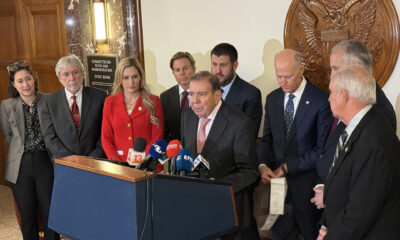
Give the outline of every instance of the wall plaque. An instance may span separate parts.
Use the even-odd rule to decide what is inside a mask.
[[[398,16],[391,0],[293,0],[290,6],[286,17],[284,33],[284,44],[285,48],[291,48],[301,52],[305,63],[305,76],[318,86],[328,92],[330,71],[329,64],[329,57],[331,48],[337,43],[345,39],[356,39],[366,44],[372,53],[373,61],[373,70],[374,76],[380,86],[384,85],[390,76],[395,66],[398,57],[400,41],[400,32]]]
[[[117,55],[101,55],[95,54],[97,55],[88,55],[87,58],[88,69],[89,85],[90,86],[104,90],[109,94],[112,92],[112,88],[114,80],[114,76],[117,63]]]

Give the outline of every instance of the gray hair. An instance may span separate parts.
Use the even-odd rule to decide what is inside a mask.
[[[84,66],[83,64],[77,56],[73,54],[66,56],[60,58],[55,67],[55,70],[57,77],[60,77],[60,71],[62,68],[66,68],[67,66],[72,65],[76,67],[82,71],[84,74],[85,72]]]
[[[357,65],[348,65],[350,66],[345,66],[341,68],[332,76],[335,79],[334,82],[337,92],[343,89],[346,90],[351,97],[358,100],[358,101],[363,102],[369,104],[374,104],[376,101],[376,85],[375,81],[373,77],[366,69],[361,66]]]
[[[331,53],[332,53],[341,49],[343,49],[345,53],[343,57],[344,62],[348,65],[352,65],[358,63],[362,65],[371,75],[373,67],[372,56],[370,52],[370,51],[366,45],[360,41],[352,39],[348,40],[345,40],[337,44],[332,48]]]

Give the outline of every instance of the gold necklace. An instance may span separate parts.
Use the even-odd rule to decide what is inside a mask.
[[[136,103],[137,100],[139,95],[138,94],[132,102],[128,101],[128,100],[124,95],[124,98],[127,109],[129,109],[133,108]]]

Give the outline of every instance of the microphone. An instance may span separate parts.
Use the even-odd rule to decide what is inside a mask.
[[[128,153],[127,160],[128,164],[132,166],[136,166],[140,164],[146,156],[145,151],[144,153],[146,146],[146,141],[144,138],[140,137],[139,137],[135,139],[133,146],[133,152],[130,148]]]
[[[199,174],[199,177],[202,178],[209,178],[210,172],[210,165],[208,161],[200,154],[196,157],[196,158],[193,163],[192,171],[196,170]]]
[[[167,145],[166,141],[161,139],[161,140],[156,141],[149,149],[149,153],[141,163],[137,166],[135,167],[138,169],[147,169],[151,171],[155,169],[156,168],[154,162],[158,162],[156,160],[162,156],[165,153]]]
[[[191,152],[187,149],[184,148],[180,150],[176,159],[176,169],[178,173],[179,171],[180,176],[185,176],[186,173],[190,173],[192,170],[193,156]]]
[[[171,140],[168,144],[166,152],[167,155],[170,160],[169,171],[171,175],[176,175],[176,159],[179,152],[182,148],[182,145],[180,141],[178,140]]]

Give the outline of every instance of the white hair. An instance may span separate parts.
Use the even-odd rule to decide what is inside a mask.
[[[334,80],[334,84],[338,92],[343,89],[347,91],[352,98],[356,99],[361,102],[369,104],[374,104],[376,101],[376,85],[375,81],[373,77],[366,69],[361,66],[357,65],[352,65],[348,66],[345,66],[339,69],[333,76]]]

